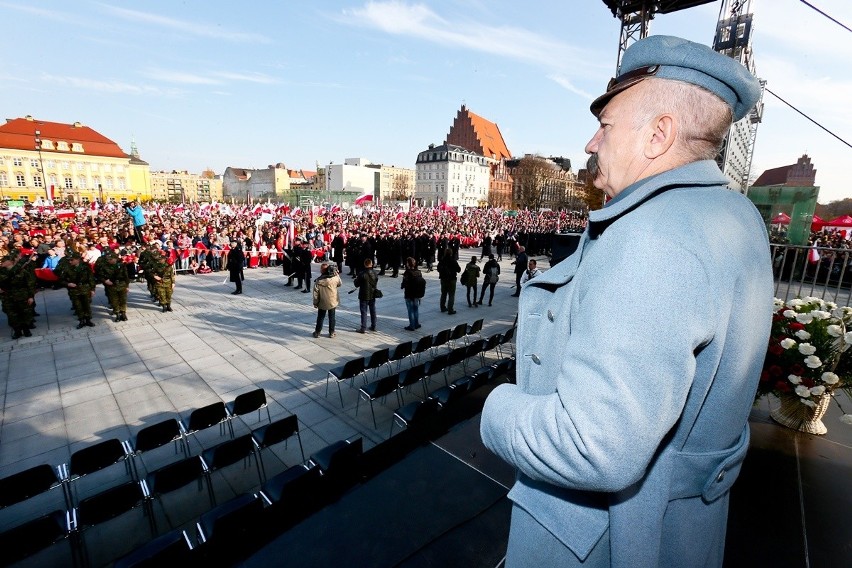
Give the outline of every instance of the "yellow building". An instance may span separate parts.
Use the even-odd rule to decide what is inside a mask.
[[[23,118],[9,119],[0,128],[0,199],[22,199],[33,201],[38,197],[76,203],[87,203],[93,200],[122,202],[134,199],[151,200],[151,177],[149,165],[140,159],[135,149],[129,156],[114,142],[81,123],[66,124],[36,120],[30,115]]]
[[[203,202],[222,201],[223,195],[223,182],[221,176],[216,176],[210,171],[199,174],[192,174],[186,171],[174,171],[168,172],[161,171],[150,173],[151,181],[151,196],[155,201],[176,203],[185,202]]]

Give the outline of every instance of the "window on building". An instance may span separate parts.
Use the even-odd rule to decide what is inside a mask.
[[[18,157],[14,157],[13,160],[13,166],[19,167],[23,165],[23,161],[22,158]]]
[[[78,171],[84,171],[85,165],[83,162],[79,162],[75,164],[75,169]]]
[[[81,199],[81,200],[84,205],[88,205],[90,204],[90,200],[89,197],[85,196],[84,195]]]
[[[40,188],[43,187],[43,181],[41,176],[37,174],[33,176],[33,181],[34,187]]]
[[[87,180],[86,176],[78,176],[78,187],[81,189],[86,189],[87,187]]]
[[[1,156],[0,157],[0,165],[5,165],[5,158]]]
[[[16,174],[16,182],[18,187],[26,187],[26,179],[23,173],[19,172],[17,173]]]
[[[73,143],[71,149],[74,152],[84,152],[83,147],[81,143]]]
[[[105,188],[109,190],[113,190],[113,180],[110,176],[105,179]]]
[[[44,150],[54,150],[54,143],[51,141],[42,139],[41,144],[41,149]]]
[[[57,142],[57,149],[60,151],[68,151],[69,149],[68,143],[64,141],[59,141],[61,142]]]
[[[118,185],[119,189],[123,191],[126,190],[126,180],[123,178],[119,178],[118,181]]]
[[[48,179],[49,179],[49,183],[54,186],[58,185],[57,184],[57,177],[55,174],[51,174]]]
[[[73,181],[71,177],[72,176],[65,176],[64,179],[64,185],[65,189],[72,189],[73,187]]]
[[[33,168],[37,169],[38,167],[38,161],[34,158],[30,160],[30,164],[31,168]]]
[[[70,170],[70,162],[66,161],[63,161],[61,165],[63,170]]]
[[[0,172],[0,186],[4,187],[8,187],[8,178],[6,172]]]
[[[92,179],[93,183],[93,187],[97,187],[101,185],[102,184],[100,176],[94,176]]]
[[[53,160],[47,160],[45,163],[45,167],[48,168],[54,168],[55,166],[55,161]]]

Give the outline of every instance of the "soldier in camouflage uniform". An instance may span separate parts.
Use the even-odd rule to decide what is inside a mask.
[[[163,312],[172,312],[171,302],[174,285],[174,278],[175,270],[173,265],[169,263],[167,258],[162,255],[152,257],[150,268],[155,284],[155,291]]]
[[[108,250],[95,263],[95,273],[97,280],[103,283],[106,295],[117,321],[127,321],[126,313],[129,282],[129,276],[126,267],[117,254],[113,250]]]
[[[0,297],[2,297],[2,311],[6,313],[9,326],[13,329],[13,339],[31,336],[30,327],[33,323],[35,279],[34,274],[26,266],[27,261],[20,258],[15,252],[4,257],[0,263]]]
[[[162,255],[159,249],[159,245],[156,243],[150,243],[142,251],[139,256],[138,263],[143,272],[143,275],[146,281],[148,290],[152,300],[157,300],[156,288],[156,282],[153,277],[151,266],[154,260]]]
[[[61,284],[66,287],[75,313],[80,321],[76,329],[81,329],[86,326],[93,327],[95,323],[91,322],[91,300],[95,292],[95,282],[94,275],[89,265],[83,261],[79,253],[70,251],[67,255],[67,263],[58,265],[55,272]]]

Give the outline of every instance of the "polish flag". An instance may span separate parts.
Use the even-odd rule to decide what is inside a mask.
[[[819,240],[817,240],[809,251],[808,256],[808,262],[811,264],[816,264],[820,262],[821,256],[817,249],[818,243],[819,245]]]
[[[370,194],[364,194],[355,199],[354,204],[355,202],[355,205],[361,206],[366,203],[372,203],[374,197]]]

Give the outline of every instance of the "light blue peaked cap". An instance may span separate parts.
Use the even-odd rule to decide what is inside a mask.
[[[597,117],[612,97],[647,78],[653,77],[686,82],[702,87],[718,96],[731,108],[734,121],[738,121],[747,115],[760,98],[761,89],[758,79],[738,61],[715,51],[707,46],[672,36],[657,35],[645,38],[633,44],[624,52],[619,76],[610,81],[606,92],[592,102],[590,110]]]

